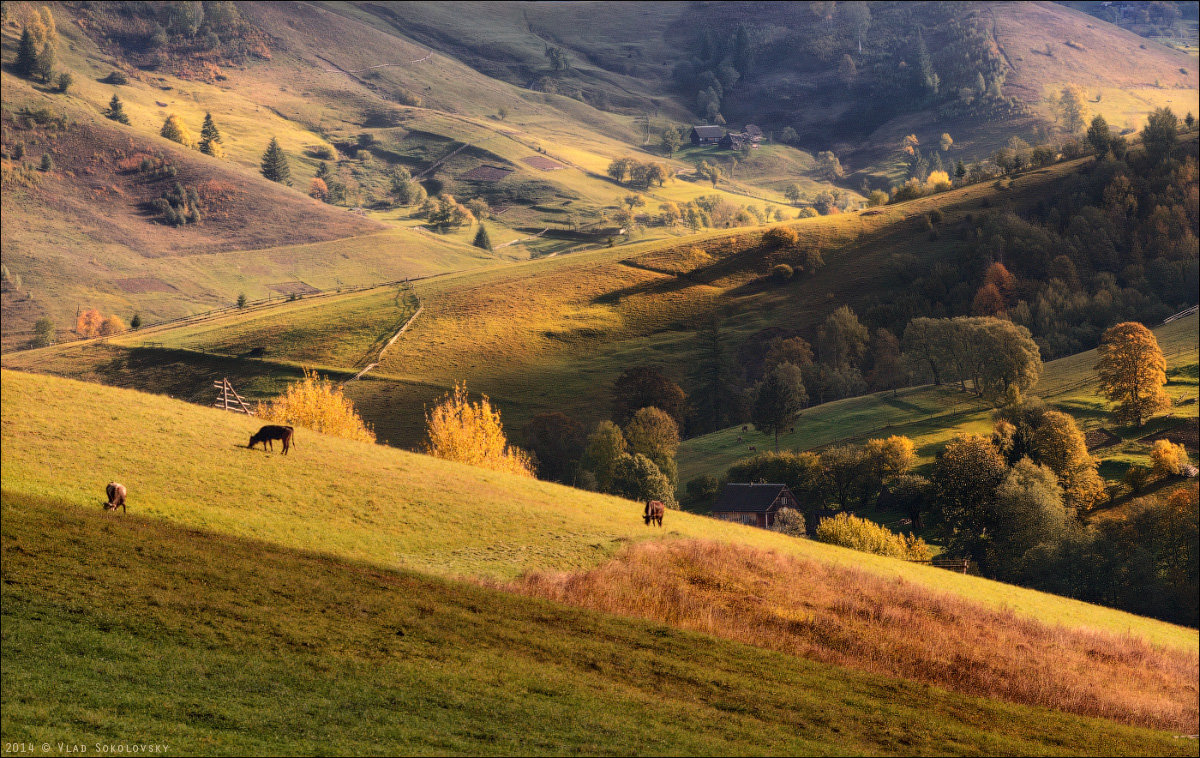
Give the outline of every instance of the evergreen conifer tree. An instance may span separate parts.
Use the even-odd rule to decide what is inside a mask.
[[[493,246],[485,226],[481,223],[475,236],[473,241],[473,245],[484,250],[493,251]]]
[[[32,76],[36,68],[38,57],[38,50],[31,31],[27,27],[22,33],[19,43],[14,68],[17,74],[26,77]]]
[[[286,155],[278,143],[277,139],[273,137],[262,159],[261,170],[263,176],[273,181],[291,186],[290,169]]]
[[[200,151],[206,154],[215,156],[219,154],[219,149],[218,144],[223,142],[221,135],[210,113],[206,113],[201,131],[201,138],[199,144]]]
[[[105,114],[110,119],[125,124],[130,124],[129,119],[123,108],[123,104],[115,92],[110,102],[109,107]]]

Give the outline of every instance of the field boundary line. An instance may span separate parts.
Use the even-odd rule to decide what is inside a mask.
[[[379,365],[385,351],[389,348],[397,341],[399,337],[405,333],[423,311],[425,307],[418,296],[418,308],[405,322],[380,350],[375,362],[369,364],[352,377],[348,379],[346,383],[357,380]]]

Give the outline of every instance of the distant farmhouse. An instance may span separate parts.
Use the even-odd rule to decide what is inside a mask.
[[[744,146],[756,147],[763,137],[763,133],[761,129],[755,125],[749,124],[740,132],[730,132],[720,139],[718,143],[719,147],[726,149],[738,149]]]
[[[696,146],[717,144],[721,140],[725,133],[724,128],[718,125],[698,125],[693,127],[690,133],[690,138],[693,145]]]
[[[731,483],[726,485],[712,511],[712,515],[717,519],[766,528],[772,527],[777,510],[785,507],[798,508],[798,503],[794,495],[785,484],[752,483]]]

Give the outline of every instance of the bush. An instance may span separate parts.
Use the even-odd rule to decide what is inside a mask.
[[[73,78],[71,74],[67,72],[62,72],[57,76],[56,83],[56,91],[60,93],[66,93],[73,82]]]
[[[344,397],[342,388],[328,380],[320,378],[315,371],[305,369],[303,378],[288,385],[284,394],[266,403],[258,403],[257,416],[264,421],[302,426],[324,434],[338,437],[369,442],[375,442],[375,435],[369,426],[363,422],[350,400]]]
[[[789,227],[782,226],[778,226],[769,230],[763,234],[763,241],[764,245],[778,249],[783,249],[795,246],[798,242],[799,238],[797,232]]]
[[[1172,443],[1164,438],[1155,442],[1151,453],[1152,471],[1155,476],[1164,477],[1170,475],[1179,475],[1189,462],[1188,455],[1183,445]]]
[[[867,204],[870,207],[875,207],[887,204],[889,197],[886,192],[877,189],[872,191],[871,192],[868,197]]]
[[[335,156],[333,149],[325,145],[320,145],[312,149],[312,155],[319,160],[329,161],[334,160]]]
[[[771,273],[772,278],[781,283],[789,281],[794,274],[794,269],[788,264],[781,263],[773,266]]]
[[[110,336],[118,334],[125,331],[127,327],[121,318],[115,315],[111,315],[102,321],[98,331],[101,336]]]
[[[719,489],[719,480],[715,477],[709,474],[704,474],[689,481],[686,486],[689,497],[694,501],[701,502],[710,500],[715,497]]]
[[[123,72],[118,70],[114,70],[101,80],[102,83],[117,85],[126,85],[128,82],[128,76]]]
[[[48,152],[42,155],[39,166],[40,170],[44,172],[47,172],[53,169],[54,165],[52,157]]]
[[[798,212],[797,217],[799,219],[803,219],[814,218],[819,215],[815,209],[808,207],[802,209]]]
[[[55,340],[55,327],[53,321],[44,317],[37,320],[34,327],[34,336],[30,346],[35,348],[48,346],[54,344]]]
[[[793,508],[780,508],[775,514],[771,529],[781,533],[796,537],[806,537],[806,523],[803,513]]]
[[[815,537],[820,541],[871,553],[908,560],[929,560],[931,556],[928,546],[923,540],[910,535],[906,536],[893,533],[884,527],[867,520],[844,513],[840,513],[832,517],[822,519],[818,525]]]
[[[534,467],[529,455],[519,448],[510,446],[504,433],[499,411],[491,406],[489,398],[485,396],[478,402],[470,402],[465,385],[456,384],[454,390],[443,397],[440,404],[426,414],[426,441],[423,452],[435,457],[529,477],[534,477]]]
[[[1130,487],[1132,493],[1138,493],[1142,491],[1149,482],[1152,477],[1152,472],[1150,468],[1134,464],[1130,466],[1123,478],[1124,482]]]

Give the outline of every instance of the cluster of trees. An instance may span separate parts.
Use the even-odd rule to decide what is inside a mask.
[[[461,204],[451,194],[443,194],[435,196],[426,197],[417,213],[428,220],[431,226],[442,230],[476,223],[476,217],[469,206]]]
[[[855,508],[878,508],[897,497],[896,493],[925,485],[924,480],[909,473],[916,460],[914,443],[908,437],[894,436],[884,439],[873,439],[861,446],[839,445],[819,452],[765,452],[738,462],[726,471],[725,482],[751,482],[762,481],[786,484],[797,497],[809,533],[814,535],[822,520],[839,513],[852,513]],[[689,483],[688,492],[702,495],[716,491],[716,487],[698,479]],[[913,523],[918,529],[921,525],[919,518]]]
[[[1155,323],[1196,302],[1194,282],[1200,277],[1197,240],[1200,235],[1200,214],[1194,201],[1198,176],[1195,141],[1175,142],[1175,126],[1164,111],[1154,119],[1164,138],[1158,141],[1151,131],[1151,151],[1129,149],[1122,160],[1109,151],[1058,182],[1038,203],[1024,210],[1000,209],[965,215],[953,227],[936,218],[932,227],[948,249],[945,257],[922,267],[910,253],[896,253],[885,267],[891,286],[863,305],[863,323],[901,333],[911,319],[921,316],[993,315],[1027,328],[1047,360],[1096,347],[1103,331],[1119,321]],[[1007,274],[996,279],[1000,265]]]
[[[234,3],[227,0],[206,0],[201,2],[127,3],[108,8],[101,4],[86,4],[81,8],[89,27],[123,47],[126,54],[138,64],[150,67],[160,63],[186,76],[196,76],[195,61],[244,60],[249,57],[269,57],[264,33],[245,20]]]
[[[341,204],[346,202],[348,196],[347,185],[330,167],[326,161],[321,161],[318,165],[317,170],[312,181],[310,182],[309,195],[314,198],[330,204]]]
[[[1007,397],[1014,390],[1026,392],[1038,382],[1042,367],[1040,350],[1027,329],[1009,321],[991,316],[975,316],[946,319],[914,318],[905,330],[901,345],[909,364],[919,376],[940,384],[957,381],[965,391],[969,380],[976,396],[995,402]],[[993,290],[980,288],[985,296]]]
[[[628,369],[614,382],[611,419],[600,423],[589,432],[580,422],[558,412],[539,414],[524,429],[525,445],[535,458],[540,477],[639,500],[657,499],[674,506],[678,475],[675,457],[680,441],[680,426],[688,410],[687,396],[679,385],[654,368],[641,366]]]
[[[704,31],[692,42],[690,53],[673,68],[673,78],[677,86],[686,93],[694,93],[695,112],[712,123],[722,124],[726,121],[721,114],[722,102],[736,85],[750,73],[753,65],[753,47],[748,28],[740,23],[732,32],[724,34],[714,30],[713,25],[705,25]]]
[[[610,163],[606,170],[607,175],[619,184],[631,187],[645,189],[656,185],[662,187],[671,177],[670,172],[667,166],[656,161],[641,162],[629,157],[622,157],[614,160]]]
[[[201,128],[199,142],[176,114],[169,114],[160,130],[160,135],[170,140],[188,147],[194,147],[203,153],[217,157],[223,155],[222,145],[223,138],[211,114],[206,112]],[[124,110],[118,96],[114,93],[107,116],[128,124],[127,116],[124,120],[114,117],[114,113],[124,114]]]
[[[948,551],[974,558],[987,576],[1182,623],[1197,624],[1196,488],[1194,484],[1169,494],[1135,503],[1126,519],[1105,519],[1091,525],[1079,517],[1081,509],[1101,496],[1103,489],[1071,418],[1027,403],[1002,411],[992,438],[965,436],[952,441],[938,458],[930,482],[931,505],[937,509]]]
[[[198,223],[203,219],[203,210],[199,194],[195,187],[189,186],[185,187],[177,181],[173,187],[162,196],[153,200],[151,206],[164,222],[173,226]]]
[[[43,6],[35,12],[31,10],[24,19],[22,33],[18,43],[16,58],[13,65],[14,71],[17,75],[31,79],[36,79],[47,85],[53,84],[58,92],[67,92],[73,80],[70,72],[55,72],[55,54],[58,36],[54,17],[49,7]]]
[[[414,180],[410,172],[405,167],[398,167],[392,170],[390,181],[390,193],[397,203],[404,206],[419,205],[423,204],[427,197],[427,192],[421,184]]]
[[[125,323],[119,316],[113,314],[106,317],[96,308],[90,308],[77,313],[75,324],[75,332],[84,338],[115,335],[128,329]]]

